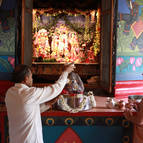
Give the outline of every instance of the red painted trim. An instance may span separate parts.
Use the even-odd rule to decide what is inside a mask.
[[[123,112],[84,112],[72,113],[61,111],[48,111],[50,112],[46,112],[42,113],[42,116],[123,116]]]
[[[123,112],[119,111],[120,112],[116,111],[110,112],[109,111],[107,112],[102,111],[104,112],[85,112],[71,113],[63,111],[47,111],[45,112],[44,112],[40,115],[45,116],[123,116]],[[4,112],[0,112],[0,116],[7,116],[7,112],[6,111]]]

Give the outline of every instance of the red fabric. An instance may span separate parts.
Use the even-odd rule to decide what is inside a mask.
[[[143,80],[129,80],[127,81],[116,81],[116,86],[114,87],[118,86],[129,85],[138,85],[143,84]]]
[[[115,97],[118,98],[126,98],[130,95],[143,95],[143,81],[141,80],[132,80],[128,81],[117,81],[115,87]]]
[[[74,94],[70,94],[69,93],[66,89],[63,89],[61,93],[61,94],[69,94],[69,97],[70,96],[76,96],[77,94],[72,93]],[[82,91],[81,93],[77,93],[79,94],[83,94]]]
[[[1,139],[1,143],[2,143],[6,142],[3,140],[5,140],[4,135],[5,137],[4,126],[4,117],[1,113],[0,116],[0,129]]]
[[[8,88],[9,88],[14,85],[14,83],[9,81],[5,81],[1,80],[0,83],[0,102],[3,102],[4,103],[5,94]]]

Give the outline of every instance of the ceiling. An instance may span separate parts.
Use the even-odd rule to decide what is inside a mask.
[[[100,5],[100,0],[33,0],[33,7],[36,8],[49,8],[64,9],[76,9],[74,8],[81,9],[97,9]]]

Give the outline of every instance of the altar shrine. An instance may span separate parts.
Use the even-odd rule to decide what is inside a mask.
[[[76,67],[75,71],[80,77],[83,82],[85,89],[85,93],[92,91],[96,100],[96,107],[75,113],[66,112],[59,109],[55,106],[42,114],[43,135],[45,143],[92,143],[96,142],[107,143],[107,142],[114,143],[132,143],[132,140],[134,132],[134,125],[125,119],[123,114],[123,110],[119,109],[109,109],[106,104],[108,97],[118,100],[127,100],[129,95],[143,95],[143,63],[142,49],[143,41],[143,35],[142,30],[143,16],[142,12],[143,2],[140,0],[116,0],[101,0],[93,1],[95,0],[75,1],[69,0],[68,2],[64,1],[48,0],[35,0],[31,1],[27,0],[22,0],[18,1],[14,0],[2,0],[0,3],[0,143],[9,143],[8,130],[8,122],[4,99],[5,99],[5,94],[8,88],[15,84],[11,82],[12,72],[16,64],[25,64],[30,65],[33,73],[34,86],[39,87],[47,86],[55,82],[58,78],[63,70],[64,65],[74,62]]]

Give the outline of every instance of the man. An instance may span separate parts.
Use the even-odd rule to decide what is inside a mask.
[[[14,86],[7,90],[5,101],[8,115],[9,127],[9,131],[10,143],[43,143],[42,128],[40,110],[40,106],[44,103],[49,101],[50,105],[50,101],[56,99],[63,89],[67,81],[68,74],[73,71],[75,67],[73,66],[75,65],[71,64],[67,66],[66,66],[65,70],[57,81],[56,83],[46,87],[40,88],[32,87],[33,81],[32,77],[32,73],[30,67],[26,65],[17,65],[13,73],[13,77],[15,84]]]
[[[132,103],[132,102],[127,103],[125,107],[126,107],[125,110],[124,115],[127,120],[131,121],[134,125],[134,130],[133,139],[133,143],[142,143],[143,141],[143,98],[142,101],[140,103],[136,102]]]

